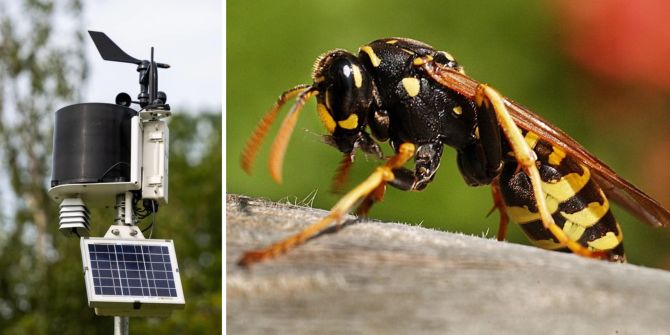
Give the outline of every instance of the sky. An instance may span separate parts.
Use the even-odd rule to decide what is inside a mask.
[[[172,66],[168,69],[159,69],[158,77],[159,89],[167,94],[167,102],[171,105],[173,113],[178,113],[180,109],[193,113],[205,111],[220,111],[222,104],[222,70],[223,58],[222,2],[218,0],[146,0],[142,1],[126,0],[96,0],[84,1],[85,29],[104,32],[129,55],[139,59],[150,59],[150,46],[155,48],[155,60]],[[103,61],[90,38],[86,44],[88,64],[90,70],[86,87],[82,89],[83,102],[104,102],[113,103],[118,92],[127,92],[135,101],[139,92],[138,75],[135,64]]]

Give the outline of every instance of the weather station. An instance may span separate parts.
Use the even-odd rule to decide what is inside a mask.
[[[139,75],[140,92],[136,102],[126,93],[118,93],[114,103],[83,103],[67,106],[56,111],[53,143],[53,168],[49,196],[59,204],[59,230],[67,236],[77,237],[80,241],[84,278],[89,306],[100,316],[114,316],[115,334],[128,334],[129,317],[158,316],[169,316],[173,310],[183,308],[185,303],[173,240],[151,238],[155,224],[156,211],[168,203],[168,154],[169,132],[166,120],[171,114],[166,94],[158,90],[158,68],[170,68],[167,64],[155,62],[153,46],[149,60],[140,60],[128,55],[103,32],[88,31],[103,60],[136,64]],[[89,208],[113,208],[115,213],[109,228],[102,238],[90,236],[90,221]],[[140,228],[141,221],[150,217],[152,221]],[[139,105],[138,110],[130,108],[131,104]],[[148,239],[143,235],[148,231]]]

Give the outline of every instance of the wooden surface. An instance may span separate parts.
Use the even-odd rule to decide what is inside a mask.
[[[670,272],[624,264],[612,264],[534,248],[475,237],[437,231],[409,225],[365,221],[348,224],[338,232],[323,234],[287,254],[246,269],[238,267],[236,263],[243,251],[264,246],[295,232],[328,213],[323,210],[276,203],[228,194],[226,210],[226,265],[227,331],[231,334],[543,334],[670,334]]]

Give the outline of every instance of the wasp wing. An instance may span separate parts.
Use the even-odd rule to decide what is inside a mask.
[[[535,133],[544,140],[560,148],[589,167],[596,182],[610,198],[639,219],[653,226],[670,226],[670,212],[664,208],[655,200],[621,177],[608,166],[589,152],[582,146],[563,131],[521,105],[505,97],[505,106],[518,127]],[[420,66],[435,80],[442,85],[459,93],[470,99],[474,98],[475,92],[479,82],[459,72],[440,64],[433,62],[428,62]]]

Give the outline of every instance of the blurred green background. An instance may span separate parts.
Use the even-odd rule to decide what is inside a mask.
[[[604,84],[567,57],[561,42],[565,37],[564,23],[556,11],[556,2],[524,0],[502,1],[346,1],[228,1],[227,8],[226,192],[269,198],[276,201],[309,202],[313,198],[313,207],[330,208],[339,197],[328,192],[330,183],[341,156],[336,150],[322,143],[320,135],[327,133],[316,116],[314,101],[307,104],[293,136],[285,160],[283,185],[274,184],[267,171],[267,154],[278,125],[274,125],[259,154],[252,176],[245,175],[239,165],[239,156],[245,142],[259,120],[281,92],[299,83],[309,83],[313,61],[324,51],[342,47],[356,53],[358,47],[377,38],[400,36],[421,40],[440,50],[447,50],[460,62],[471,77],[494,86],[505,95],[537,112],[564,130],[626,178],[644,189],[645,167],[639,163],[641,145],[650,145],[655,142],[645,130],[646,124],[638,122],[616,128],[591,110],[597,109],[599,97],[591,98],[589,86]],[[454,151],[446,148],[441,167],[434,181],[424,192],[408,193],[389,188],[384,202],[374,206],[370,214],[375,219],[404,222],[456,232],[496,237],[498,213],[485,217],[492,206],[490,187],[471,188],[466,186],[457,170]],[[623,224],[627,254],[630,263],[669,268],[668,229],[653,229],[639,222],[620,209],[614,213]],[[379,162],[359,155],[348,186],[363,179]],[[528,243],[518,227],[511,224],[507,240],[516,243]],[[661,94],[661,100],[667,108],[667,95]]]

